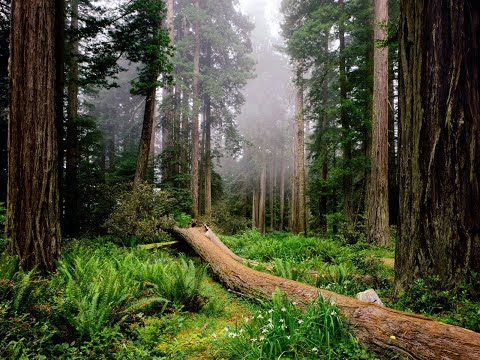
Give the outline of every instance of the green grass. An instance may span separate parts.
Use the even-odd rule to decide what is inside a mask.
[[[268,271],[273,269],[273,274],[284,277],[352,296],[375,285],[389,297],[392,290],[390,281],[393,277],[393,268],[384,265],[382,259],[393,259],[393,250],[381,248],[361,242],[354,244],[348,244],[339,240],[322,239],[311,237],[307,238],[286,233],[273,233],[263,236],[256,231],[249,230],[239,235],[233,236],[222,236],[222,240],[237,254],[246,258],[261,262],[264,266],[260,266],[260,270]]]

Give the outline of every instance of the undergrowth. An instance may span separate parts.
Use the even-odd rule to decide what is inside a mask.
[[[297,303],[289,300],[277,291],[272,295],[272,301],[263,303],[261,309],[248,318],[244,319],[243,323],[233,328],[225,327],[224,336],[233,339],[226,344],[224,351],[226,357],[244,359],[277,359],[281,358],[314,359],[373,359],[374,357],[365,350],[349,332],[346,323],[340,315],[336,306],[328,301],[324,301],[321,297],[304,308],[299,307]]]

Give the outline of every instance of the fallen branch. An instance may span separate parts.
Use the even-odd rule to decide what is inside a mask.
[[[414,359],[480,359],[480,334],[462,328],[441,323],[423,316],[401,312],[351,298],[301,283],[257,271],[243,265],[226,252],[223,247],[206,236],[207,230],[203,227],[185,229],[175,228],[173,232],[187,242],[199,256],[209,264],[214,274],[229,288],[240,293],[268,299],[277,288],[291,298],[305,303],[314,300],[320,295],[325,299],[336,303],[340,311],[349,321],[357,338],[364,343],[371,349],[378,352],[389,350]]]

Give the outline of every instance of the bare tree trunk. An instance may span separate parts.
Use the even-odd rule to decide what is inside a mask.
[[[399,201],[398,194],[398,182],[397,178],[398,172],[398,159],[397,140],[395,132],[398,123],[396,118],[395,109],[396,99],[394,81],[393,81],[395,74],[393,57],[392,55],[393,51],[390,51],[389,62],[389,102],[388,147],[389,165],[388,163],[389,181],[388,185],[389,193],[389,220],[391,225],[397,225],[398,221]]]
[[[204,160],[205,168],[205,195],[204,199],[205,209],[205,214],[209,219],[212,214],[212,168],[211,145],[211,100],[210,96],[207,92],[205,95],[205,162]],[[210,42],[206,42],[206,64],[207,68],[211,68],[212,56],[212,50]]]
[[[280,220],[279,226],[279,230],[282,231],[284,230],[284,225],[285,197],[285,162],[282,156],[281,163],[281,169],[280,190],[280,212],[279,216]]]
[[[257,218],[257,201],[258,203],[256,188],[253,192],[252,199],[252,229],[256,229],[258,227]]]
[[[206,109],[205,114],[205,159],[204,163],[205,165],[204,169],[205,173],[205,194],[204,198],[205,204],[205,214],[209,219],[212,214],[212,176],[211,141],[211,107],[210,98],[211,97],[207,96],[205,105]]]
[[[269,193],[269,197],[270,219],[270,231],[274,231],[274,204],[275,198],[274,189],[276,170],[276,161],[275,156],[272,161],[272,163],[270,167],[270,176]]]
[[[10,250],[19,257],[21,266],[27,270],[36,267],[44,274],[55,269],[55,261],[59,256],[61,239],[58,178],[57,105],[58,107],[57,74],[56,70],[58,51],[64,48],[57,38],[57,16],[63,16],[54,0],[39,0],[34,3],[17,0],[13,0],[11,6],[10,78],[11,96],[8,141],[8,189],[7,234],[11,239]]]
[[[388,48],[383,48],[375,47],[374,52],[374,81],[373,104],[372,138],[371,151],[371,171],[368,191],[367,218],[367,232],[368,240],[376,243],[380,246],[388,246],[390,234],[389,229],[388,188]],[[388,0],[375,0],[374,37],[374,41],[380,40],[384,41],[387,36],[385,28],[388,21]]]
[[[152,132],[154,131],[156,96],[156,88],[154,87],[147,93],[145,104],[145,109],[142,130],[138,154],[137,166],[134,181],[134,186],[135,186],[144,181],[147,172],[149,160],[152,137]],[[148,80],[153,83],[157,80],[157,75]]]
[[[173,86],[169,86],[163,89],[163,99],[164,111],[161,122],[162,134],[162,180],[163,182],[171,180],[175,174],[174,165],[175,159],[173,155],[174,137],[174,131],[175,113],[177,110],[174,105],[175,101],[175,94]],[[167,7],[166,26],[169,31],[169,36],[171,45],[174,46],[174,23],[173,19],[174,15],[174,0],[167,0],[166,3]],[[152,137],[155,139],[155,129]],[[155,149],[154,144],[152,144],[152,149]]]
[[[79,26],[78,21],[79,7],[78,0],[71,0],[71,20],[70,27],[73,38],[70,43],[69,60],[69,66],[68,87],[67,94],[68,98],[67,109],[67,131],[66,154],[66,175],[65,179],[66,183],[65,200],[65,231],[67,236],[74,237],[78,234],[79,228],[78,217],[79,175],[78,168],[79,160],[78,137],[78,94],[79,90],[78,81],[78,57],[79,47],[78,32]]]
[[[200,110],[199,87],[200,65],[200,48],[201,44],[200,39],[200,24],[198,18],[195,22],[195,40],[194,63],[193,94],[193,110],[192,133],[192,148],[191,181],[192,203],[192,213],[194,218],[198,216],[199,206],[199,170],[198,166],[199,158],[199,114]],[[199,0],[195,0],[195,6],[198,12],[200,9]]]
[[[348,114],[344,104],[347,100],[347,84],[346,71],[345,48],[345,19],[344,0],[339,0],[338,3],[341,11],[339,27],[339,42],[340,60],[339,64],[340,84],[340,100],[341,102],[340,115],[343,134],[343,141],[342,148],[344,161],[344,165],[346,173],[343,180],[344,210],[344,215],[348,224],[351,224],[353,220],[352,189],[352,178],[350,171],[352,156],[352,145],[349,139],[350,127],[350,122]]]
[[[260,182],[260,187],[259,210],[259,217],[258,226],[261,233],[265,234],[266,227],[265,220],[266,186],[267,169],[266,158],[266,154],[262,153],[261,175]]]
[[[57,44],[61,44],[61,46],[56,46],[56,101],[56,119],[57,141],[58,157],[57,172],[59,199],[60,226],[63,227],[64,213],[63,188],[64,162],[64,142],[63,138],[64,116],[64,99],[65,77],[65,4],[65,0],[57,0],[56,2],[55,31]]]
[[[461,283],[469,278],[471,272],[479,273],[480,269],[480,87],[479,79],[480,47],[480,7],[478,2],[473,0],[461,0],[453,2],[401,0],[400,5],[400,112],[400,171],[399,182],[400,196],[399,237],[396,246],[395,270],[397,290],[407,286],[416,278],[429,275],[438,276],[445,287]]]
[[[390,309],[371,303],[361,301],[308,285],[257,271],[243,265],[232,256],[231,251],[227,251],[215,241],[205,228],[197,228],[183,229],[175,228],[174,233],[183,239],[192,247],[195,252],[209,264],[212,271],[228,288],[245,295],[265,299],[271,299],[272,293],[278,289],[292,299],[303,304],[310,302],[321,296],[324,300],[336,303],[341,314],[347,318],[356,337],[372,350],[384,355],[386,351],[393,351],[401,356],[416,359],[447,359],[472,360],[480,358],[480,334],[454,326],[444,324],[422,316]]]
[[[295,226],[292,230],[295,234],[305,233],[305,223],[306,219],[305,214],[305,147],[304,143],[305,139],[304,127],[303,100],[303,69],[302,65],[299,65],[297,71],[297,83],[296,110],[296,124],[295,128],[296,136],[295,152],[297,160],[296,161],[296,175],[295,179],[296,195],[296,217]]]
[[[325,62],[324,67],[324,78],[322,86],[322,102],[323,112],[321,128],[322,153],[321,178],[325,185],[328,179],[328,149],[326,133],[329,127],[328,104],[329,93],[328,95],[329,86],[327,65]],[[326,232],[327,228],[326,220],[327,210],[327,203],[326,186],[322,186],[322,193],[320,196],[320,226],[322,230]],[[329,31],[327,31],[325,35],[325,41],[324,48],[325,54],[329,54]]]

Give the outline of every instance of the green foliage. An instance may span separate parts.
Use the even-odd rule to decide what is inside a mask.
[[[172,216],[172,209],[175,201],[167,191],[158,191],[147,183],[137,184],[133,190],[125,193],[119,198],[117,207],[107,220],[105,226],[112,235],[124,240],[134,237],[146,241],[163,241],[169,239],[169,236],[165,230],[170,228],[174,223]]]
[[[171,262],[163,264],[160,262],[144,262],[136,264],[136,273],[137,279],[141,281],[143,285],[156,295],[164,298],[175,304],[179,305],[189,310],[198,310],[202,305],[204,301],[203,288],[203,284],[206,274],[206,266],[196,266],[191,259],[187,261],[184,257],[181,257],[178,262]]]
[[[192,220],[192,217],[189,215],[182,212],[178,212],[174,215],[174,219],[178,227],[184,228],[188,227]]]
[[[320,298],[301,309],[296,302],[289,301],[277,291],[272,295],[272,302],[265,304],[263,310],[255,314],[242,325],[238,325],[235,329],[225,328],[226,336],[233,339],[226,346],[229,354],[243,354],[237,358],[248,359],[304,358],[313,359],[373,359],[363,348],[358,345],[355,339],[348,331],[344,322],[335,305]]]
[[[395,308],[416,313],[420,313],[428,316],[432,316],[437,319],[453,325],[464,327],[477,332],[480,332],[480,320],[479,283],[476,273],[472,273],[470,281],[465,284],[459,284],[456,288],[445,290],[444,286],[438,277],[427,277],[423,279],[417,279],[404,291],[397,298],[393,305]]]
[[[212,227],[215,228],[217,232],[228,235],[233,235],[238,233],[238,232],[246,230],[248,226],[248,222],[246,218],[233,213],[227,203],[221,201],[214,204],[212,211]]]
[[[122,10],[124,22],[116,26],[116,31],[112,33],[115,40],[120,51],[125,53],[127,59],[134,62],[142,64],[138,78],[132,82],[131,94],[146,96],[151,89],[168,84],[172,84],[173,79],[170,74],[173,70],[173,66],[170,59],[173,55],[173,49],[170,45],[170,39],[167,30],[162,25],[166,12],[165,2],[153,0],[134,0],[127,3]]]

